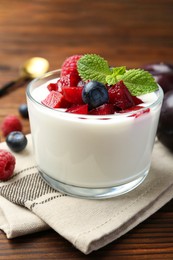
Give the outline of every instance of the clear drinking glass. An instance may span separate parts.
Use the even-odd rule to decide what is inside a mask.
[[[60,75],[60,69],[46,74],[42,77],[33,80],[27,87],[27,99],[32,137],[33,141],[36,162],[40,173],[44,180],[52,187],[64,193],[79,197],[94,199],[107,198],[117,196],[128,192],[138,186],[144,180],[148,173],[150,168],[152,151],[156,133],[163,96],[163,92],[160,87],[155,93],[155,101],[136,111],[132,111],[127,113],[117,113],[113,115],[98,116],[92,115],[83,115],[68,113],[44,106],[40,102],[44,95],[38,88],[44,84],[47,85],[50,80],[56,82]]]

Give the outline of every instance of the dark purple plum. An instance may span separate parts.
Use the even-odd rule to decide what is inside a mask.
[[[152,75],[166,73],[170,73],[172,72],[173,74],[173,64],[167,63],[157,63],[153,64],[155,63],[152,64],[144,65],[142,68],[150,72]]]
[[[164,97],[161,111],[160,116],[158,127],[157,134],[158,139],[166,146],[170,149],[173,150],[173,90],[171,90],[167,92]]]
[[[171,90],[173,90],[173,64],[165,63],[158,63],[154,64],[149,64],[142,67],[144,69],[148,71],[152,74],[156,81],[162,88],[164,92],[165,93]]]
[[[158,132],[157,136],[159,141],[170,150],[173,152],[173,132],[166,132],[162,131],[164,132]]]
[[[166,73],[155,75],[153,75],[153,76],[158,84],[161,86],[164,92],[165,93],[171,90],[173,90],[173,72],[171,73]]]
[[[158,139],[167,147],[171,150],[173,151],[173,64],[167,63],[152,63],[154,64],[149,64],[142,67],[144,69],[148,71],[152,74],[156,81],[162,88],[164,92],[164,97],[161,112],[158,126],[157,135]]]
[[[164,130],[172,130],[173,132],[173,90],[171,90],[166,93],[164,97],[162,106],[161,111],[159,123],[159,127]]]

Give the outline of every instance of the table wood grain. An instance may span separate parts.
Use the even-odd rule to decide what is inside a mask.
[[[18,77],[21,64],[27,59],[34,56],[40,56],[48,59],[51,70],[59,68],[66,57],[73,54],[98,53],[107,59],[114,66],[125,65],[130,68],[138,67],[146,63],[163,62],[173,63],[173,0],[167,0],[115,0],[101,0],[97,1],[89,0],[29,0],[0,0],[0,86]],[[67,241],[54,231],[50,230],[8,240],[4,233],[0,230],[0,259],[98,259],[104,259],[108,260],[119,259],[133,259],[138,260],[143,259],[173,259],[173,199],[157,212],[125,235],[101,249],[86,256],[76,249]],[[19,105],[26,102],[25,92],[26,84],[19,86],[5,96],[0,98],[0,123],[6,115],[13,114],[20,116],[18,110]],[[25,135],[30,132],[29,120],[21,118]],[[1,141],[5,140],[1,132]]]

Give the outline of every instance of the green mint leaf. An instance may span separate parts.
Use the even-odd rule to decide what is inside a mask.
[[[106,76],[112,74],[112,70],[110,69],[107,61],[98,55],[94,54],[85,54],[78,60],[77,65],[78,72],[80,76],[84,81],[89,80],[94,80],[100,82],[104,84],[106,83]]]
[[[141,69],[131,69],[127,71],[122,75],[119,75],[118,78],[119,80],[123,80],[125,84],[131,93],[132,95],[137,96],[152,92],[156,91],[158,88],[158,86],[155,80],[151,74],[147,71],[145,71]]]
[[[124,66],[120,66],[122,67],[118,67],[112,68],[113,73],[115,76],[119,75],[123,75],[126,71],[126,67]]]
[[[111,75],[107,75],[106,77],[106,81],[109,86],[112,85],[116,84],[119,80],[118,81],[118,76],[121,75],[123,75],[126,71],[126,67],[124,66],[120,67],[118,67],[112,68],[112,73]]]
[[[116,84],[118,82],[116,77],[112,74],[111,75],[107,75],[106,78],[106,83],[110,86]]]

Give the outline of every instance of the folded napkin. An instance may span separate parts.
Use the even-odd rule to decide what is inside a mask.
[[[87,254],[102,247],[123,235],[159,209],[173,197],[173,156],[161,143],[156,142],[154,148],[151,169],[148,176],[143,183],[134,190],[124,195],[110,199],[100,200],[88,200],[71,197],[56,191],[44,182],[37,171],[33,153],[31,135],[28,135],[28,144],[26,149],[22,152],[15,155],[17,161],[14,176],[6,182],[0,182],[0,229],[4,231],[9,239],[11,238],[42,230],[51,227],[62,236],[68,240],[77,248],[84,253]],[[8,149],[5,143],[0,143],[0,149]]]

